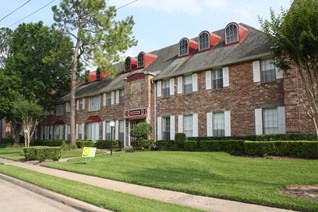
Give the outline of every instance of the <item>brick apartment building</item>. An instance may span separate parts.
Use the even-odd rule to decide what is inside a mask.
[[[152,125],[153,129],[152,137],[157,140],[166,139],[174,139],[175,133],[183,132],[188,136],[224,136],[302,132],[314,131],[312,123],[306,116],[289,81],[284,74],[273,65],[273,57],[267,40],[264,33],[252,27],[243,24],[229,23],[225,28],[215,32],[203,31],[195,39],[183,38],[176,44],[149,53],[140,52],[136,58],[127,57],[124,64],[120,65],[121,69],[115,78],[110,79],[98,70],[90,73],[88,81],[79,86],[76,93],[76,139],[89,139],[95,141],[101,139],[111,139],[110,121],[115,121],[114,139],[118,139],[126,146],[130,146],[130,131],[138,122],[145,121]],[[40,128],[40,138],[45,139],[70,139],[70,113],[69,94],[60,100],[55,109],[42,124]]]

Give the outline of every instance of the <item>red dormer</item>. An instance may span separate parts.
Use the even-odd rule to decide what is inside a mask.
[[[242,42],[243,38],[244,39],[248,32],[248,29],[234,22],[232,22],[227,25],[225,29],[225,45],[230,45]]]
[[[202,51],[207,50],[211,48],[217,44],[222,38],[219,36],[211,32],[209,32],[205,30],[200,33],[198,38],[199,46],[199,51]]]
[[[153,54],[142,52],[140,52],[138,56],[137,65],[138,70],[140,68],[145,68],[151,64],[158,56]]]
[[[95,81],[96,80],[97,81],[103,79],[105,79],[107,76],[107,72],[106,74],[104,68],[97,68],[96,72],[95,76],[96,75]]]
[[[125,72],[128,72],[134,70],[137,66],[137,58],[127,57],[125,60]]]
[[[86,83],[90,83],[96,80],[96,72],[94,72],[86,71],[87,75]]]
[[[181,57],[187,56],[189,55],[198,48],[198,42],[197,42],[193,40],[189,40],[188,38],[182,38],[179,42],[179,49],[178,56]]]

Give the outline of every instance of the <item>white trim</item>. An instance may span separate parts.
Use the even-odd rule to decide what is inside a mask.
[[[225,136],[231,136],[231,116],[230,111],[224,111],[224,115],[225,129]]]
[[[192,75],[192,91],[194,92],[198,91],[198,75],[199,74],[195,73],[193,74]]]
[[[157,117],[157,140],[162,140],[162,117]]]
[[[212,116],[213,118],[213,114],[214,113],[210,112],[206,114],[207,128],[207,136],[213,136],[213,120]]]
[[[157,82],[157,97],[161,97],[162,93],[162,81],[161,80]]]
[[[262,113],[262,109],[260,108],[256,108],[255,111],[255,134],[258,135],[263,134],[263,126]]]
[[[229,68],[228,67],[224,67],[222,68],[223,76],[223,87],[228,87],[229,85]]]
[[[102,124],[102,139],[105,140],[106,140],[106,121],[103,121]]]
[[[106,106],[106,93],[103,93],[103,106]]]
[[[286,132],[286,127],[285,112],[285,107],[281,106],[283,107],[279,107],[277,108],[278,116],[278,132],[282,134],[285,134]]]
[[[211,70],[207,71],[205,73],[205,80],[206,90],[211,89],[212,82],[211,81]]]
[[[192,136],[194,137],[198,137],[198,114],[196,113],[194,114],[193,115],[193,132]]]
[[[258,59],[257,61],[253,61],[253,81],[256,82],[260,82],[261,78],[260,73],[260,62]]]
[[[170,96],[173,96],[174,94],[174,78],[170,78],[170,87],[169,85],[170,89]]]
[[[182,94],[183,92],[183,86],[182,81],[183,79],[182,78],[184,77],[180,76],[178,78],[178,88],[177,92],[178,94]]]
[[[170,117],[170,140],[174,140],[175,138],[175,117],[176,116],[172,115]]]
[[[116,120],[115,123],[115,133],[114,131],[115,135],[115,140],[118,140],[119,138],[119,120]]]
[[[116,90],[116,104],[119,104],[119,90]]]
[[[85,123],[82,123],[82,138],[80,139],[84,140],[85,138]]]
[[[115,93],[113,90],[111,93],[111,104],[112,106],[115,102]]]
[[[178,115],[178,133],[183,133],[183,115]]]

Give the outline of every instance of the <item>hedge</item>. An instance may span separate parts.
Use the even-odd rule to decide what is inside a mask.
[[[65,146],[66,142],[65,140],[46,140],[43,142],[44,146],[53,146],[51,147],[56,146]]]
[[[101,149],[110,149],[110,145],[112,141],[112,148],[115,149],[119,149],[121,148],[121,144],[119,140],[111,140],[113,141],[107,140],[98,140],[95,144],[96,148]]]
[[[256,156],[266,156],[264,155],[281,156],[301,157],[308,158],[318,158],[318,145],[317,141],[266,141],[262,142],[256,141],[246,141],[244,147],[245,145],[245,152],[247,155]]]
[[[175,149],[175,147],[176,145],[174,140],[159,140],[155,142],[155,149],[164,150],[168,150]]]
[[[244,154],[244,141],[242,140],[201,140],[203,141],[199,141],[199,146],[200,150],[205,151],[222,151],[227,152],[233,154]]]
[[[185,141],[184,144],[184,150],[187,151],[194,151],[196,150],[198,146],[196,141],[190,140],[189,141]]]
[[[145,150],[150,149],[153,144],[153,140],[148,140],[144,139],[146,140],[136,140],[131,142],[131,144],[133,147],[133,149],[138,150]]]
[[[89,140],[78,140],[77,139],[76,144],[78,148],[89,147],[94,147],[95,145],[95,143]]]
[[[53,147],[39,146],[35,146],[37,147],[33,147],[23,148],[24,153],[26,161],[27,160],[36,160],[43,161],[47,159],[58,160],[61,158],[61,154],[62,148],[60,147]]]

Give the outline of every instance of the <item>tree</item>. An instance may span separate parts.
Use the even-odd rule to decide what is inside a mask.
[[[17,98],[21,98],[31,102],[35,102],[45,110],[51,110],[54,104],[54,100],[65,93],[69,88],[72,50],[72,43],[69,37],[67,37],[60,31],[52,27],[44,26],[42,22],[37,23],[25,24],[20,24],[12,34],[10,41],[9,53],[4,67],[1,71],[0,96],[1,101],[0,106],[0,119],[4,118],[12,124],[15,136],[15,143],[19,142],[19,135],[22,125],[22,118],[16,116],[12,109],[12,104]]]
[[[45,114],[43,108],[35,102],[24,99],[22,96],[18,96],[12,104],[12,113],[17,118],[14,120],[20,119],[22,123],[22,127],[24,132],[24,135],[25,147],[29,147],[31,139],[31,138],[34,134],[36,130],[37,125],[38,125],[40,120],[42,120],[45,116]]]
[[[62,0],[59,6],[60,7],[54,6],[52,8],[57,26],[61,28],[64,32],[73,37],[75,45],[73,51],[72,64],[70,105],[71,109],[70,116],[70,123],[71,143],[74,144],[76,140],[75,131],[75,95],[77,79],[77,72],[80,60],[84,65],[93,60],[95,65],[102,67],[108,72],[113,74],[117,71],[113,65],[113,64],[120,61],[120,53],[137,44],[134,37],[131,35],[134,22],[132,17],[127,17],[125,20],[119,21],[114,20],[116,16],[116,9],[112,6],[107,7],[105,0]]]
[[[300,102],[313,123],[316,130],[318,141],[318,128],[317,124],[318,118],[318,92],[317,88],[318,84],[318,7],[318,1],[314,0],[298,0],[293,2],[289,11],[283,10],[282,8],[280,15],[275,15],[273,10],[270,11],[271,15],[270,20],[260,20],[261,25],[271,44],[273,53],[276,60],[276,65],[288,75],[290,75],[289,79],[294,88],[297,93]],[[296,86],[297,77],[292,77],[293,71],[297,73],[303,85],[303,87]]]
[[[12,30],[9,28],[0,28],[0,67],[3,67],[6,59],[8,57],[10,46],[10,44],[12,36]]]

